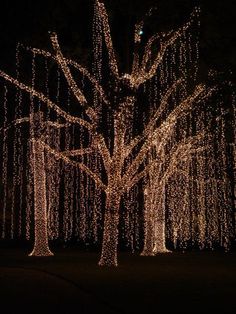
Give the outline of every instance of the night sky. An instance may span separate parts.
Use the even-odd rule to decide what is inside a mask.
[[[214,69],[226,73],[231,69],[235,76],[236,62],[236,31],[236,0],[217,0],[213,1],[185,0],[105,0],[106,5],[112,25],[113,39],[115,47],[123,61],[132,40],[133,23],[142,16],[153,5],[157,7],[157,12],[151,25],[159,31],[168,30],[179,26],[188,19],[189,14],[196,5],[201,5],[201,53],[200,57],[202,70]],[[92,11],[92,0],[66,0],[60,1],[56,0],[40,1],[25,0],[17,1],[2,0],[0,12],[0,38],[1,42],[0,61],[0,68],[14,74],[15,60],[15,51],[16,43],[20,42],[28,46],[50,49],[48,31],[57,31],[64,53],[86,65],[91,49]]]

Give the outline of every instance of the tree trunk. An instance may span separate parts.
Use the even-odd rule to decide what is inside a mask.
[[[33,164],[34,189],[34,208],[35,230],[35,238],[33,251],[28,255],[33,256],[49,256],[53,255],[49,248],[48,244],[47,221],[47,213],[46,190],[46,176],[45,171],[44,150],[43,146],[38,140],[32,139]]]
[[[156,215],[154,233],[155,231],[154,238],[154,246],[153,250],[155,254],[160,253],[167,253],[171,252],[166,247],[166,243],[165,230],[166,226],[165,211],[165,187],[163,187],[160,194],[155,194],[159,197],[155,203],[157,207],[157,211]]]
[[[141,254],[143,256],[153,256],[159,253],[166,253],[171,252],[166,248],[165,239],[165,190],[163,189],[161,194],[156,191],[151,192],[151,189],[148,189],[146,193],[145,210],[145,229],[144,248]]]
[[[154,217],[153,206],[151,206],[150,202],[145,202],[144,222],[144,245],[143,250],[141,254],[143,256],[151,256],[155,255],[153,250],[154,248],[154,238],[155,240],[154,231]],[[150,206],[147,205],[149,204]]]
[[[153,251],[154,255],[158,254],[159,253],[170,253],[171,251],[166,248],[165,239],[165,218],[160,218],[159,220],[158,218],[155,224],[154,243]]]
[[[120,196],[116,194],[112,194],[107,196],[105,215],[104,224],[103,234],[102,249],[101,257],[99,262],[99,266],[118,266],[117,257],[118,235],[119,214]]]

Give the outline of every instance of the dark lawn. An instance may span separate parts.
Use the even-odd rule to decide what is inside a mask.
[[[102,268],[97,265],[99,255],[95,253],[85,252],[73,249],[56,250],[54,257],[44,258],[27,257],[27,252],[19,249],[6,249],[0,248],[0,313],[63,313],[67,314],[72,313],[161,313],[236,313],[236,253],[202,252],[175,253],[153,257],[143,257],[126,253],[119,253],[119,266],[115,268]]]

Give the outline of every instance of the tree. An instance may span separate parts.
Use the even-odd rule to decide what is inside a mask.
[[[32,49],[33,53],[42,55],[55,61],[59,66],[73,95],[82,108],[84,113],[81,117],[69,114],[40,91],[35,90],[34,86],[29,86],[0,70],[0,76],[13,84],[18,88],[44,103],[65,121],[61,123],[53,121],[41,121],[42,125],[47,125],[51,127],[60,128],[75,124],[81,125],[90,135],[91,142],[85,147],[70,151],[56,151],[45,142],[43,135],[36,136],[34,131],[32,140],[34,156],[35,172],[43,166],[43,156],[42,149],[56,158],[75,166],[92,178],[100,189],[104,191],[106,198],[104,221],[102,249],[99,265],[104,266],[117,265],[118,226],[119,222],[119,209],[122,196],[149,174],[153,166],[153,161],[146,162],[148,156],[153,149],[162,159],[168,140],[172,135],[176,122],[190,112],[193,106],[211,96],[216,88],[209,88],[203,84],[197,85],[189,95],[184,94],[177,105],[163,118],[171,99],[183,87],[186,77],[179,77],[168,87],[161,97],[159,106],[153,113],[141,132],[137,135],[129,134],[130,120],[134,110],[140,88],[154,77],[162,64],[166,51],[175,44],[188,29],[196,17],[198,10],[197,8],[191,16],[191,20],[176,31],[165,34],[156,34],[150,37],[146,44],[142,54],[140,50],[142,31],[144,20],[135,25],[133,62],[131,73],[120,74],[118,63],[113,45],[106,11],[103,3],[96,0],[95,5],[96,16],[102,32],[107,54],[110,84],[101,84],[95,75],[91,74],[87,69],[78,63],[64,56],[60,47],[56,33],[51,33],[50,36],[53,52],[36,49]],[[98,110],[91,105],[85,90],[81,87],[73,74],[75,70],[84,76],[91,86],[90,91],[94,92],[104,107],[112,113],[112,136],[109,140],[113,143],[108,147],[106,132]],[[165,181],[175,166],[176,161],[184,155],[193,146],[199,145],[204,134],[189,137],[184,143],[179,143],[174,149],[167,152],[164,157],[169,159],[169,166],[161,175],[159,184],[161,192]],[[35,225],[39,221],[44,224],[44,229],[36,228],[35,240],[40,236],[41,241],[36,240],[33,254],[40,251],[39,244],[44,248],[48,247],[46,231],[47,217],[35,207]],[[73,159],[80,156],[96,154],[98,152],[102,159],[105,173],[99,173],[85,163]],[[35,197],[35,205],[45,193],[46,186],[43,178],[44,174],[34,173]],[[153,237],[152,226],[151,209],[148,214],[145,244],[145,254],[152,253],[153,248],[148,248],[151,242],[146,238]],[[45,249],[41,255],[45,254]]]

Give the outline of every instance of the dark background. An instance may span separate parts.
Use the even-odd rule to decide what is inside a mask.
[[[201,68],[203,72],[212,69],[228,74],[231,69],[235,79],[236,59],[236,50],[235,46],[236,38],[236,1],[232,0],[200,0],[104,0],[108,11],[112,27],[114,45],[119,54],[121,62],[129,62],[130,49],[133,38],[133,27],[136,20],[141,18],[148,9],[153,5],[157,7],[156,15],[151,24],[157,31],[169,30],[179,26],[188,19],[190,13],[196,5],[201,6],[201,17],[200,52]],[[14,74],[15,64],[15,51],[16,43],[20,42],[28,46],[50,49],[48,31],[57,31],[65,55],[69,55],[82,63],[86,63],[91,55],[92,9],[93,0],[56,0],[40,1],[26,0],[16,1],[2,0],[0,12],[0,68]],[[129,66],[124,63],[124,67]]]

